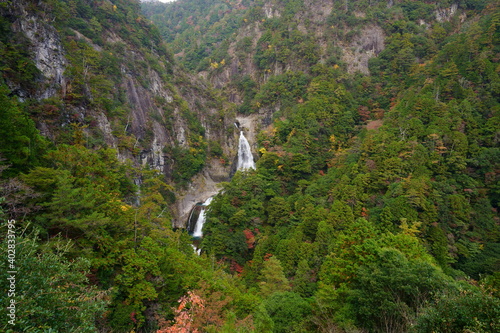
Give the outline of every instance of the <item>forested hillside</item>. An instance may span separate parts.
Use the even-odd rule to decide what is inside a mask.
[[[0,264],[2,307],[15,303],[15,318],[2,314],[1,329],[8,332],[488,332],[500,332],[500,6],[497,1],[462,0],[424,1],[401,0],[289,1],[267,0],[179,0],[169,4],[128,0],[25,0],[0,3],[0,42],[0,204],[2,252],[6,254]],[[202,253],[193,252],[193,238],[185,228],[190,207],[216,193],[216,182],[220,190],[208,206],[202,239],[194,241]],[[255,169],[236,171],[238,130],[248,137],[257,162]]]

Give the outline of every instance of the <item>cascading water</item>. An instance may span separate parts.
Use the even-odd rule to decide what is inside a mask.
[[[204,224],[206,220],[206,207],[210,204],[213,199],[213,197],[209,197],[202,205],[202,210],[199,215],[192,236],[195,238],[200,238],[203,236],[202,229]]]
[[[237,170],[242,170],[255,169],[255,164],[249,143],[241,130],[240,132],[239,145],[238,149],[238,153]],[[202,204],[196,204],[201,207],[201,211],[200,211],[192,234],[192,238],[199,239],[203,236],[202,228],[206,220],[206,208],[212,201],[214,197],[210,197]],[[194,211],[196,207],[194,207],[192,212],[189,218],[188,225],[190,225]],[[194,250],[200,255],[200,250],[197,246],[193,245]],[[235,125],[239,130],[239,124],[235,123]],[[195,241],[196,244],[200,241]]]
[[[238,151],[238,155],[237,170],[240,170],[255,169],[255,164],[248,140],[244,137],[243,131],[240,131],[239,146]]]

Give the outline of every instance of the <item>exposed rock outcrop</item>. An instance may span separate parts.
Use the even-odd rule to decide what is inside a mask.
[[[364,28],[358,37],[354,38],[350,44],[346,44],[344,43],[342,59],[347,65],[348,72],[353,73],[357,71],[369,75],[368,62],[369,59],[379,54],[384,48],[384,42],[385,38],[383,30],[379,26],[371,25]]]
[[[33,56],[32,60],[43,76],[38,89],[34,96],[28,96],[25,92],[19,91],[21,97],[29,97],[41,100],[55,96],[61,88],[64,95],[65,79],[64,74],[67,64],[64,51],[59,34],[54,27],[47,23],[44,19],[25,10],[20,2],[16,6],[12,7],[13,12],[18,18],[14,23],[12,27],[15,32],[22,33],[29,41],[29,48]]]
[[[193,178],[187,189],[178,193],[177,200],[174,209],[174,216],[173,227],[185,227],[188,220],[191,209],[198,203],[203,202],[210,197],[216,194],[220,191],[219,183],[221,182],[230,180],[229,175],[230,167],[221,165],[220,161],[215,159],[211,159],[201,173],[200,173]]]
[[[15,2],[6,9],[14,19],[11,30],[25,36],[33,63],[40,72],[40,83],[36,85],[36,91],[26,91],[12,82],[8,82],[12,90],[21,99],[36,99],[43,102],[47,98],[59,98],[62,106],[59,110],[61,115],[57,120],[48,122],[40,117],[38,126],[42,134],[52,139],[57,137],[56,132],[74,122],[85,132],[87,137],[99,136],[99,143],[116,149],[120,161],[128,160],[137,166],[149,166],[170,176],[173,162],[165,148],[179,146],[189,149],[191,144],[192,129],[186,114],[193,114],[205,129],[205,139],[219,142],[226,156],[236,155],[237,138],[228,135],[227,126],[233,126],[234,118],[218,115],[223,103],[217,101],[206,83],[196,77],[191,77],[175,66],[168,72],[164,60],[158,62],[153,67],[148,57],[160,57],[152,47],[148,55],[113,28],[102,29],[101,42],[97,43],[75,28],[69,29],[71,37],[57,30],[53,24],[55,20],[46,4],[22,0]],[[117,43],[126,48],[127,58],[119,64],[120,82],[113,87],[113,94],[123,94],[118,97],[124,105],[121,115],[117,116],[92,103],[93,97],[89,90],[84,92],[87,101],[79,104],[65,101],[68,89],[75,85],[66,70],[72,66],[65,48],[65,40],[88,44],[98,55],[109,51]],[[213,158],[202,171],[193,178],[187,190],[179,190],[177,203],[174,208],[176,226],[183,226],[185,212],[191,209],[192,204],[206,199],[217,192],[216,183],[229,180],[230,167]],[[117,80],[118,75],[112,79]]]
[[[448,8],[438,8],[435,12],[436,19],[437,21],[442,23],[443,22],[450,21],[453,16],[457,13],[458,8],[458,4],[454,3]]]

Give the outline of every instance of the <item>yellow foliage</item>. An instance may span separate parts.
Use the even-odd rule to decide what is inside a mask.
[[[401,218],[401,223],[400,228],[402,233],[410,236],[414,236],[422,231],[417,229],[420,227],[422,223],[420,222],[413,222],[410,226],[406,218]]]
[[[424,83],[424,85],[434,84],[432,83],[434,83],[434,79],[432,78],[427,78]]]

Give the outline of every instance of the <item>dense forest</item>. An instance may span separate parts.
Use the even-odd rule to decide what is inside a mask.
[[[169,3],[128,0],[21,0],[0,2],[0,235],[3,258],[0,262],[2,332],[206,332],[211,333],[352,332],[500,332],[500,4],[494,0],[320,0],[179,0]],[[217,181],[218,191],[207,208],[202,240],[193,238],[180,207],[193,192],[207,194],[207,178]],[[257,168],[236,171],[237,133],[235,121],[250,139]]]

